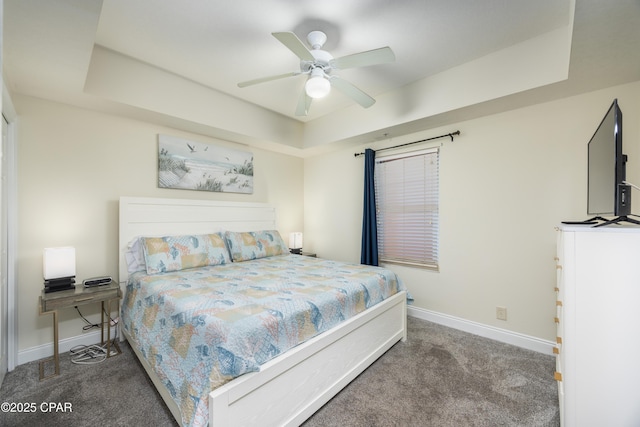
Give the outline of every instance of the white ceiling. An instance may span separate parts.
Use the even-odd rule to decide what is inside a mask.
[[[270,34],[276,31],[293,31],[304,42],[309,31],[324,30],[329,38],[324,48],[336,57],[390,45],[396,56],[396,63],[358,69],[343,70],[340,75],[374,96],[391,90],[566,24],[569,13],[568,2],[555,0],[494,0],[488,1],[466,0],[410,0],[326,1],[240,0],[228,1],[221,7],[221,1],[199,1],[109,0],[104,2],[95,40],[97,44],[138,59],[242,99],[292,117],[305,75],[242,89],[237,87],[237,82],[299,70],[299,60]],[[311,118],[353,103],[337,92],[333,96],[314,103],[311,109]]]
[[[361,0],[357,1],[259,0],[210,1],[197,0],[4,0],[4,77],[10,91],[73,104],[98,104],[97,95],[84,92],[92,57],[96,47],[134,59],[218,92],[307,124],[353,110],[354,102],[335,90],[325,99],[314,101],[309,116],[302,118],[294,116],[295,107],[306,76],[298,76],[244,88],[237,88],[237,82],[299,70],[299,59],[270,34],[277,31],[294,31],[303,42],[310,30],[322,30],[329,36],[324,48],[336,57],[385,46],[391,47],[397,56],[394,63],[339,71],[339,75],[380,100],[430,77],[561,28],[571,28],[571,45],[568,79],[553,90],[540,90],[536,97],[527,91],[529,102],[522,98],[516,103],[539,102],[561,95],[563,91],[570,94],[640,79],[640,62],[637,51],[640,40],[640,2],[636,0],[577,0],[573,14],[573,0]],[[125,100],[117,100],[122,108],[130,107]],[[386,125],[402,126],[403,119]],[[373,125],[367,130],[382,131]]]

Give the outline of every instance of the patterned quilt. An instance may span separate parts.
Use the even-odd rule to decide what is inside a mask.
[[[395,273],[383,268],[348,264],[297,255],[280,255],[254,260],[153,275],[140,272],[131,274],[122,308],[123,326],[166,387],[181,411],[184,426],[206,426],[208,422],[208,392],[245,373],[259,370],[260,365],[314,336],[363,311],[404,288]]]

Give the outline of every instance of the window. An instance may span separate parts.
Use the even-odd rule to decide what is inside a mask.
[[[375,179],[379,259],[384,262],[405,264],[438,269],[439,201],[439,150],[435,148],[397,155],[383,156],[376,158],[375,169]]]

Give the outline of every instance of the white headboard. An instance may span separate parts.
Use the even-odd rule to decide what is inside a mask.
[[[121,197],[119,211],[119,281],[121,285],[127,281],[128,277],[127,265],[124,255],[128,245],[134,238],[142,236],[157,236],[187,234],[199,234],[210,233],[223,230],[238,231],[254,231],[270,229],[276,229],[276,217],[275,208],[263,203],[228,202],[199,200],[152,198],[128,197]]]

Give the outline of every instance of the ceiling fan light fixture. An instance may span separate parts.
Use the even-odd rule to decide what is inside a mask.
[[[331,89],[331,85],[328,79],[324,77],[323,71],[319,69],[314,69],[312,72],[310,77],[305,84],[305,88],[306,94],[310,97],[315,99],[322,98],[328,95]]]
[[[328,52],[322,49],[327,39],[326,34],[320,31],[311,31],[307,37],[311,49],[300,40],[297,35],[292,32],[273,32],[272,35],[300,59],[300,70],[293,72],[260,78],[238,83],[238,87],[242,88],[248,86],[303,74],[308,76],[298,100],[295,112],[296,116],[306,116],[313,99],[318,99],[328,96],[333,86],[340,92],[357,103],[364,108],[370,108],[376,100],[349,82],[333,74],[333,70],[340,70],[358,67],[366,67],[395,61],[395,55],[389,46],[335,58]]]

